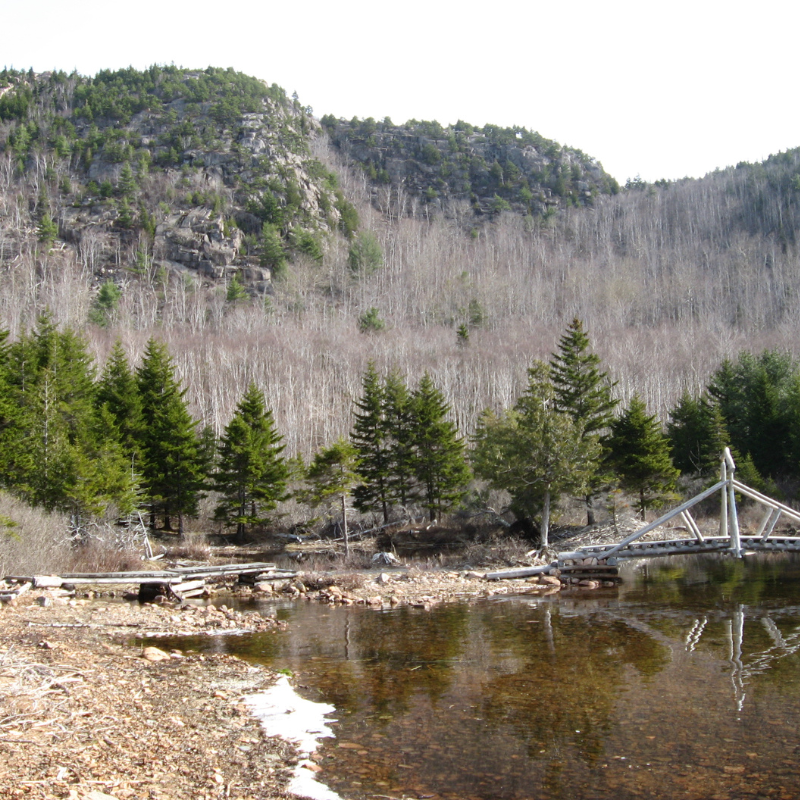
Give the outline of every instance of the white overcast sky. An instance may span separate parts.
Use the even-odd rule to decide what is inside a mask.
[[[800,104],[797,87],[800,11],[798,0],[762,0],[758,3],[712,0],[560,0],[470,4],[424,0],[384,3],[362,0],[238,3],[141,0],[121,4],[97,0],[0,1],[3,36],[0,65],[42,71],[56,68],[93,76],[98,70],[172,63],[189,68],[231,67],[292,91],[319,116],[392,118],[395,123],[415,119],[522,126],[595,157],[621,182],[638,174],[645,179],[698,177],[718,167],[766,158],[769,154],[800,145]]]

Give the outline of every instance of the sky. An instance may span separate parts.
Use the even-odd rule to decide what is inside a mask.
[[[0,0],[3,37],[0,66],[43,71],[56,68],[93,76],[98,70],[168,64],[192,68],[229,67],[281,86],[320,116],[436,120],[445,125],[460,120],[476,125],[521,126],[594,157],[621,183],[636,176],[648,181],[694,177],[743,161],[759,161],[774,153],[800,146],[800,105],[797,94],[797,31],[800,26],[800,4],[791,0],[762,0],[758,4],[716,0],[560,0],[472,4],[421,0],[390,4],[364,0],[238,3],[139,0],[135,3],[110,3],[106,0],[37,0],[36,4]]]

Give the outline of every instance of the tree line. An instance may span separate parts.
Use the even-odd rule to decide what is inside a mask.
[[[317,450],[306,466],[301,455],[289,457],[262,390],[253,381],[242,395],[231,418],[219,437],[191,415],[170,354],[164,343],[150,338],[138,367],[131,365],[118,341],[99,373],[82,337],[69,329],[60,330],[45,313],[31,331],[9,344],[7,331],[0,333],[0,486],[35,505],[70,512],[77,527],[94,516],[121,517],[146,509],[151,527],[183,533],[186,517],[197,517],[199,500],[208,493],[217,501],[213,516],[243,539],[251,528],[274,522],[277,505],[292,496],[313,507],[340,500],[345,523],[349,498],[357,510],[388,522],[400,512],[423,511],[432,522],[466,503],[481,504],[486,489],[501,491],[516,519],[537,520],[542,542],[546,546],[552,510],[562,497],[581,497],[586,506],[587,522],[594,523],[596,498],[615,489],[629,492],[640,515],[674,497],[680,475],[713,479],[724,446],[734,449],[743,480],[767,491],[790,490],[800,474],[800,368],[789,355],[771,351],[724,361],[701,394],[681,396],[665,427],[636,394],[623,408],[579,318],[568,326],[551,358],[531,365],[525,390],[508,409],[485,410],[468,438],[461,434],[444,395],[428,372],[412,388],[395,369],[382,375],[371,362],[362,376],[360,397],[355,401],[351,434]]]

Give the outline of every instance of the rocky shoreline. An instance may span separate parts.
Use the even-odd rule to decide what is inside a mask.
[[[246,697],[275,684],[277,674],[226,655],[202,655],[134,645],[136,639],[280,630],[282,625],[260,601],[259,611],[228,608],[220,594],[214,604],[168,602],[148,604],[120,601],[108,591],[88,588],[73,597],[62,589],[36,589],[0,608],[0,798],[65,798],[69,800],[230,798],[268,800],[288,797],[288,786],[300,760],[296,748],[279,738],[267,736],[248,709]],[[489,582],[480,571],[446,571],[402,567],[368,572],[299,573],[290,579],[218,588],[230,594],[241,609],[248,600],[302,601],[390,608],[405,605],[427,608],[439,603],[523,593],[545,595],[571,589],[582,591],[601,587],[599,582],[571,583],[577,579],[558,574]]]

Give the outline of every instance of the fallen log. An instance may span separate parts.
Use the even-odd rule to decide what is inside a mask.
[[[532,567],[514,568],[492,572],[485,575],[485,580],[513,579],[518,578],[529,577],[550,572],[551,569],[557,568],[559,562],[552,562],[551,564]]]

